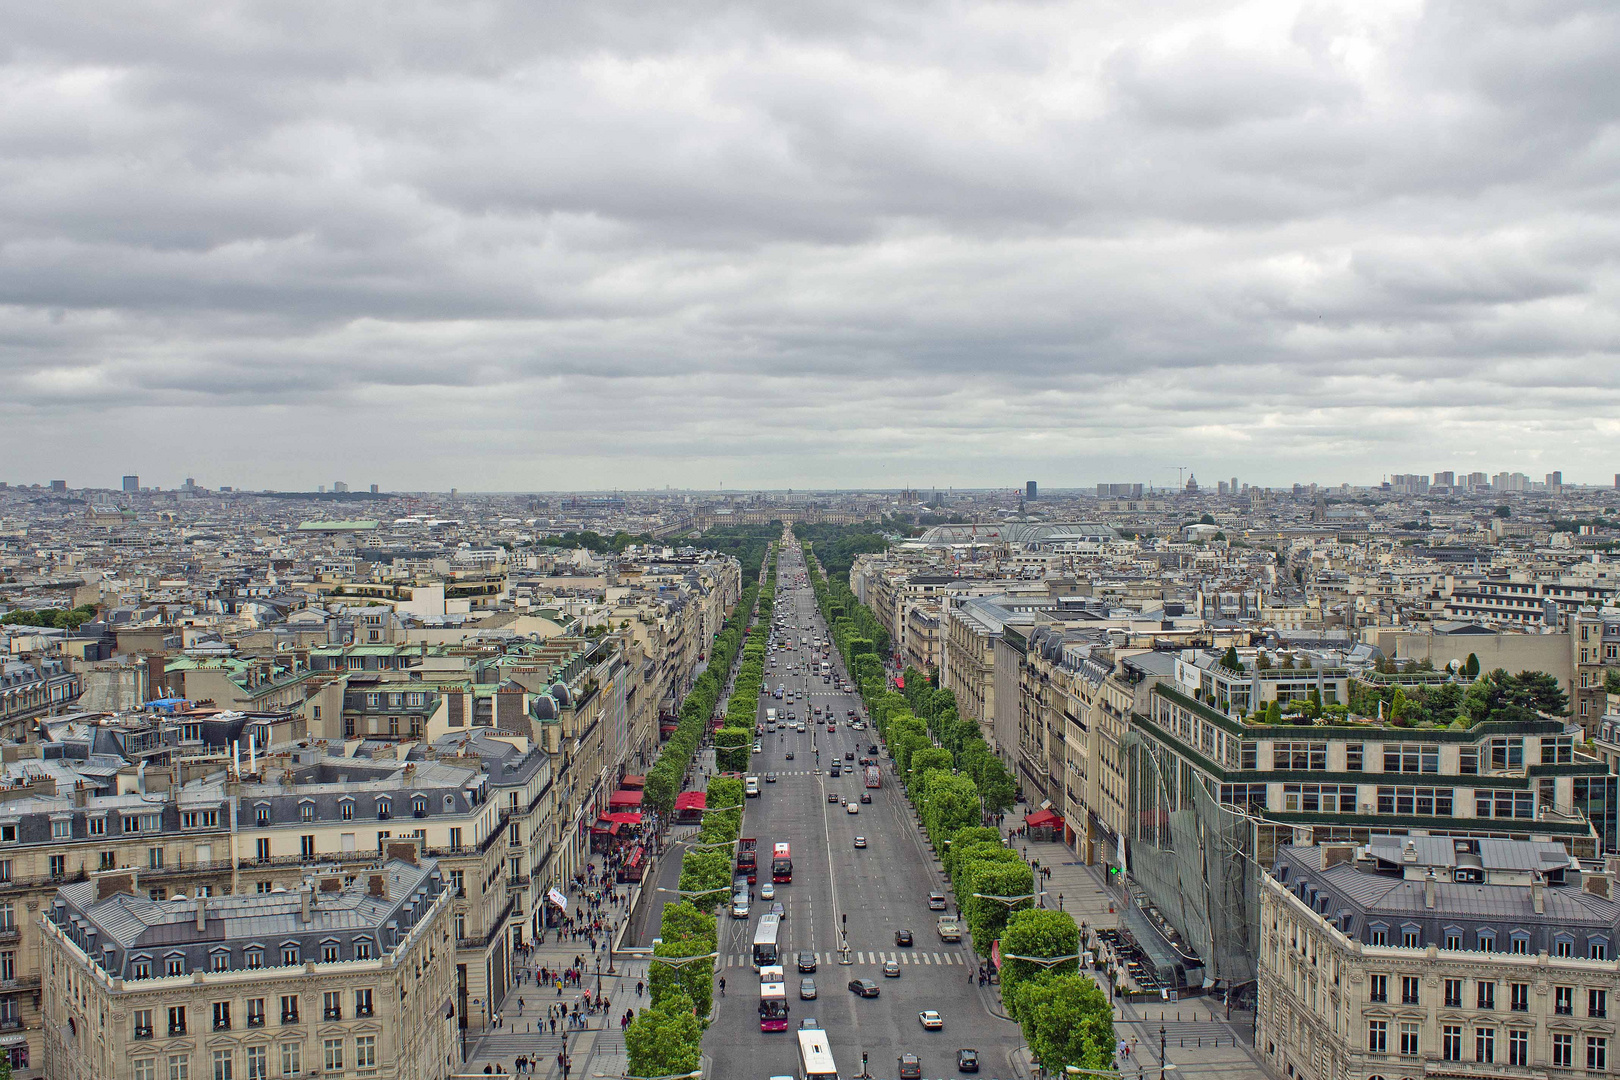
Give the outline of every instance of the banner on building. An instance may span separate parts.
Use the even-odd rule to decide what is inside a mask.
[[[566,897],[554,887],[548,889],[548,898],[556,907],[565,912],[570,908]]]

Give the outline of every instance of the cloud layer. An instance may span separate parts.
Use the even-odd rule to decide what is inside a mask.
[[[116,9],[85,3],[9,7],[0,90],[0,452],[11,478],[112,485],[124,470],[158,482],[305,487],[334,478],[395,488],[964,485],[1172,479],[1177,465],[1258,482],[1375,480],[1382,472],[1510,468],[1596,481],[1616,473],[1620,128],[1612,75],[1620,49],[1620,8],[1601,2],[984,3],[956,0],[765,4],[221,3],[199,9],[135,0]]]

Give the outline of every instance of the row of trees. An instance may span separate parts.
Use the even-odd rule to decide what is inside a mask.
[[[744,585],[738,602],[709,649],[707,666],[683,700],[676,730],[665,743],[656,762],[648,772],[643,796],[646,807],[666,817],[672,811],[675,798],[702,740],[704,731],[724,690],[724,681],[744,642],[747,628],[759,598],[758,565],[750,575],[745,568]]]
[[[853,682],[859,686],[869,678],[883,678],[882,658],[888,655],[890,648],[889,635],[871,611],[858,601],[848,586],[847,577],[824,576],[817,565],[819,554],[812,555],[812,541],[800,539],[806,555],[807,574],[819,607],[829,628],[830,639],[836,647]],[[850,529],[855,527],[795,526],[795,537],[806,536],[814,529]]]
[[[0,618],[0,624],[18,625],[76,630],[82,624],[93,619],[98,607],[92,603],[68,609],[25,609],[11,611]]]
[[[905,670],[902,690],[891,689],[880,659],[888,647],[885,634],[882,651],[860,648],[845,657],[873,724],[949,877],[975,952],[988,959],[994,942],[1001,941],[1003,1002],[1019,1023],[1032,1052],[1048,1072],[1060,1072],[1065,1065],[1104,1070],[1112,1065],[1115,1042],[1111,1003],[1091,979],[1078,973],[1079,932],[1072,915],[1033,907],[1037,886],[1031,865],[1005,844],[998,829],[984,824],[987,813],[1001,813],[1015,804],[1015,782],[1003,762],[990,751],[976,722],[959,716],[954,695],[912,667]],[[844,583],[824,581],[805,543],[809,576],[823,615],[834,626],[835,616],[853,627],[882,628]],[[1011,956],[1031,957],[1051,963],[1006,959]],[[834,641],[846,652],[835,628]]]
[[[764,672],[768,640],[769,615],[776,584],[777,570],[774,553],[760,602],[760,617],[749,633],[742,651],[742,661],[727,707],[722,728],[715,734],[716,760],[722,771],[745,772],[749,764],[761,689],[764,684]]]
[[[741,781],[716,776],[707,784],[708,810],[698,834],[683,855],[679,885],[683,899],[663,907],[659,936],[649,974],[650,1005],[637,1016],[625,1034],[631,1076],[673,1075],[696,1070],[700,1064],[702,1035],[713,1009],[713,986],[718,939],[716,908],[729,894],[735,845],[740,835],[744,793]]]

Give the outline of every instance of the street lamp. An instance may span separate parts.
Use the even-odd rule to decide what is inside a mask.
[[[1016,960],[1033,963],[1044,968],[1049,968],[1065,962],[1081,960],[1081,954],[1075,954],[1053,957],[1036,957],[1005,953],[1001,954],[1003,960]]]
[[[657,1077],[642,1077],[626,1076],[623,1080],[701,1080],[703,1074],[701,1068],[690,1072]]]
[[[1081,1075],[1102,1076],[1116,1078],[1116,1080],[1124,1075],[1122,1070],[1115,1069],[1105,1070],[1086,1069],[1076,1066],[1069,1065],[1064,1067],[1065,1073],[1072,1075]],[[1161,1072],[1175,1071],[1178,1067],[1175,1063],[1165,1063],[1162,1067]]]

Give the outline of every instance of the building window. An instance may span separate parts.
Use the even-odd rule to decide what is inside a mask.
[[[1606,1018],[1607,1012],[1606,1004],[1607,992],[1603,989],[1588,989],[1588,1016],[1594,1018]]]
[[[1597,1036],[1587,1036],[1586,1043],[1587,1071],[1592,1072],[1603,1071],[1607,1069],[1607,1037]]]
[[[452,827],[449,831],[449,846],[453,851],[462,849],[462,829],[459,827]],[[459,875],[461,871],[453,871],[453,874]]]
[[[377,804],[377,816],[379,820],[387,820],[391,819],[391,805],[390,800],[380,800]]]
[[[1603,938],[1596,937],[1589,939],[1589,959],[1602,960],[1607,959],[1607,940]]]
[[[373,1011],[372,998],[372,989],[366,989],[359,989],[354,992],[355,1000],[355,1016],[360,1017],[370,1017]]]
[[[51,855],[49,859],[50,876],[54,878],[64,877],[66,873],[64,855]]]
[[[1494,1028],[1484,1027],[1476,1029],[1476,1061],[1483,1063],[1489,1063],[1494,1062],[1494,1047],[1495,1033]]]
[[[1555,1033],[1552,1037],[1552,1066],[1571,1069],[1573,1057],[1572,1051],[1573,1041],[1573,1035],[1562,1033]]]
[[[1447,978],[1444,983],[1444,1005],[1449,1008],[1460,1008],[1462,1004],[1462,989],[1463,983],[1461,979],[1455,979]]]
[[[300,854],[301,858],[308,859],[312,858],[316,855],[315,836],[312,834],[304,834],[300,836]]]
[[[1369,1001],[1376,1003],[1388,1002],[1388,975],[1372,974],[1369,978]]]
[[[253,1046],[246,1048],[247,1080],[268,1080],[269,1076],[268,1065],[268,1049],[264,1046]]]
[[[371,943],[363,939],[358,939],[355,943],[355,960],[366,960],[371,958]]]
[[[213,1051],[213,1080],[234,1080],[233,1066],[234,1056],[230,1049]]]
[[[268,826],[271,822],[271,811],[269,807],[260,806],[256,810],[256,821],[259,826]]]
[[[337,944],[333,943],[327,943],[322,945],[322,963],[336,963],[339,959],[339,948]]]
[[[299,1019],[299,999],[297,995],[284,995],[280,997],[282,1024],[297,1023]]]
[[[1529,1029],[1508,1029],[1509,1065],[1522,1066],[1528,1065]]]
[[[186,975],[184,956],[173,956],[165,958],[165,974],[170,977]]]
[[[1402,1022],[1400,1026],[1400,1054],[1404,1056],[1416,1056],[1419,1052],[1419,1024],[1410,1022]]]
[[[1495,937],[1494,933],[1487,931],[1482,931],[1478,933],[1479,950],[1485,952],[1492,952],[1495,948]]]
[[[231,1005],[230,1001],[213,1002],[213,1029],[217,1031],[230,1030],[231,1026],[230,1011]]]
[[[1555,986],[1554,991],[1554,1010],[1556,1015],[1573,1015],[1573,994],[1574,988],[1570,986]]]
[[[1529,935],[1518,932],[1516,932],[1510,936],[1510,952],[1514,954],[1525,955],[1529,954]]]
[[[160,847],[151,847],[148,852],[150,869],[162,869],[164,865],[164,849]]]
[[[230,957],[228,952],[220,952],[211,955],[211,969],[215,972],[225,972],[230,970]]]
[[[168,1029],[170,1035],[182,1035],[186,1033],[187,1027],[186,1006],[169,1006],[168,1011]]]
[[[1529,984],[1515,982],[1510,984],[1510,1011],[1529,1011]]]
[[[131,966],[131,979],[146,979],[151,977],[151,965],[149,960],[143,959],[132,961]]]
[[[262,837],[255,840],[255,854],[257,861],[263,863],[268,862],[272,859],[271,839]]]
[[[371,1035],[365,1035],[356,1037],[355,1056],[355,1063],[357,1068],[375,1068],[377,1064],[376,1049],[376,1037]]]
[[[343,1040],[339,1038],[329,1038],[324,1040],[324,1069],[328,1072],[341,1072],[343,1068]]]
[[[139,1058],[132,1061],[134,1080],[157,1080],[156,1071],[156,1058]]]
[[[1387,1053],[1387,1022],[1382,1020],[1371,1020],[1368,1027],[1368,1051],[1374,1053]]]
[[[263,1027],[265,1023],[265,998],[253,998],[247,1000],[247,1026],[251,1028],[256,1027]]]
[[[247,949],[244,954],[246,968],[251,969],[260,969],[263,965],[263,950],[255,947]]]
[[[1403,928],[1401,944],[1403,948],[1408,948],[1412,949],[1421,948],[1421,931],[1416,928]]]
[[[297,1076],[302,1073],[301,1056],[301,1043],[282,1043],[281,1048],[281,1064],[283,1077],[292,1077]]]
[[[1567,936],[1561,936],[1555,939],[1554,946],[1554,956],[1564,958],[1572,957],[1574,955],[1573,944],[1573,939]]]
[[[314,820],[314,805],[310,803],[304,803],[300,805],[300,816],[302,821],[309,822]]]
[[[1477,985],[1476,1007],[1480,1009],[1495,1009],[1495,982],[1479,981]]]
[[[1346,771],[1364,771],[1364,744],[1346,744]]]
[[[1402,988],[1402,1004],[1419,1004],[1419,990],[1420,978],[1415,976],[1402,976],[1401,980]]]
[[[323,1018],[327,1020],[337,1020],[342,1018],[341,999],[341,992],[335,991],[328,991],[323,994]]]
[[[1377,947],[1387,946],[1388,940],[1387,928],[1382,926],[1377,926],[1370,929],[1369,934],[1369,944]]]
[[[352,801],[347,801],[341,802],[341,816],[342,820],[353,820],[353,815],[354,805]]]
[[[55,820],[51,822],[53,840],[65,840],[71,838],[71,820]]]
[[[190,1080],[189,1071],[189,1054],[169,1054],[168,1059],[168,1080]]]
[[[1463,1030],[1461,1025],[1445,1025],[1443,1029],[1442,1046],[1442,1056],[1445,1061],[1460,1061],[1462,1053]]]
[[[299,963],[299,947],[295,945],[284,945],[281,950],[282,962],[282,966],[293,966]]]

